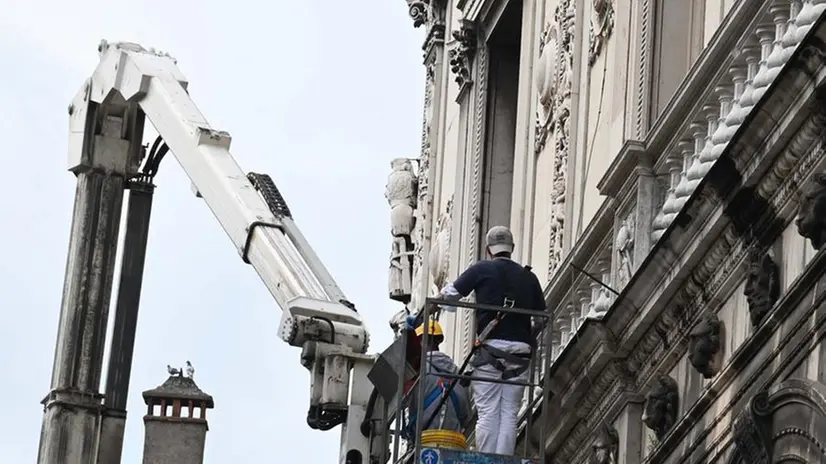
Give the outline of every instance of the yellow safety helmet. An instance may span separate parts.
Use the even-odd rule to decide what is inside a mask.
[[[443,336],[443,332],[442,328],[438,322],[432,319],[429,324],[429,335],[434,336]],[[422,324],[417,328],[416,328],[415,332],[417,336],[422,336],[424,332],[424,324]]]

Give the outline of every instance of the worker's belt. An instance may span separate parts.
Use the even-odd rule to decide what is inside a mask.
[[[517,377],[523,373],[529,368],[531,355],[530,353],[512,353],[484,344],[480,346],[471,363],[472,367],[479,367],[487,365],[491,365],[502,373],[502,379],[506,380]],[[505,363],[516,365],[516,367],[508,368]]]

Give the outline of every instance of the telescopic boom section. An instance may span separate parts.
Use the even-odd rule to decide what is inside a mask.
[[[245,175],[229,151],[231,138],[227,132],[213,129],[187,93],[187,81],[172,57],[144,49],[140,45],[128,43],[111,44],[104,42],[100,48],[100,63],[73,105],[77,110],[72,114],[70,162],[83,156],[83,140],[90,104],[104,105],[118,94],[128,102],[136,102],[168,146],[190,179],[197,195],[203,198],[245,261],[255,269],[285,314],[282,318],[281,335],[290,345],[301,346],[313,336],[337,342],[330,343],[348,347],[356,353],[366,353],[368,336],[361,317],[347,300],[292,220],[289,210],[268,175]],[[317,325],[322,333],[308,334],[305,325],[310,319],[324,322]]]

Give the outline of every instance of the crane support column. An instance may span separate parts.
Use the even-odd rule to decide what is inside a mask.
[[[100,386],[109,306],[113,280],[124,190],[128,178],[136,173],[142,153],[143,114],[136,105],[127,103],[117,95],[106,96],[105,104],[93,103],[91,86],[88,82],[70,105],[70,135],[69,170],[76,174],[77,184],[50,391],[43,401],[44,413],[37,464],[88,464],[96,461],[102,401]]]
[[[113,332],[110,349],[105,390],[103,415],[100,430],[98,464],[120,463],[121,459],[127,413],[127,402],[138,316],[140,299],[154,188],[151,182],[136,180],[129,183],[129,192],[126,223],[123,241],[120,278],[119,282]]]
[[[68,256],[50,392],[44,400],[44,415],[38,464],[87,464],[94,461],[98,419],[101,407],[101,396],[99,391],[109,303],[113,277],[124,184],[124,177],[93,171],[79,173]]]

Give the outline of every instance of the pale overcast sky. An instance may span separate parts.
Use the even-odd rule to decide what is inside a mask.
[[[0,428],[0,463],[35,463],[42,416],[40,401],[49,389],[75,185],[74,177],[66,171],[68,104],[99,60],[96,49],[100,39],[133,41],[171,53],[188,79],[192,96],[213,127],[231,132],[233,153],[244,170],[270,173],[283,192],[300,227],[369,324],[373,340],[371,351],[381,350],[392,338],[386,321],[399,308],[387,298],[387,269],[390,250],[389,209],[382,194],[392,157],[417,157],[419,153],[424,69],[421,65],[422,30],[413,29],[404,0],[199,1],[0,0],[0,129],[3,133],[3,192],[0,209],[5,224],[0,239],[4,264],[0,268],[3,314],[0,396],[7,399]],[[206,445],[206,463],[337,462],[340,427],[328,432],[312,431],[306,424],[310,375],[299,363],[299,352],[276,337],[280,311],[251,266],[245,265],[204,203],[192,195],[188,181],[172,156],[165,158],[158,176],[131,384],[124,464],[141,462],[144,408],[140,393],[166,380],[166,365],[193,361],[198,385],[216,398]]]

